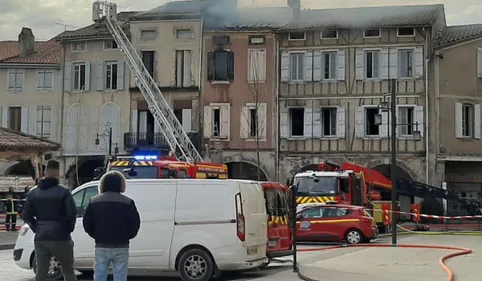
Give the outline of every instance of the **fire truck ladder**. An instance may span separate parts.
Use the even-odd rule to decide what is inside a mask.
[[[94,3],[93,20],[101,20],[105,14],[105,17],[108,29],[125,57],[129,68],[132,71],[135,81],[147,103],[149,109],[160,128],[160,131],[168,143],[170,148],[179,160],[190,163],[202,161],[201,156],[190,139],[168,103],[165,99],[157,84],[149,73],[139,55],[122,28],[116,17],[117,7],[115,3],[104,1],[98,1]]]

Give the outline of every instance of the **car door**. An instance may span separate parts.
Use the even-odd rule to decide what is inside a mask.
[[[350,210],[346,208],[334,207],[323,207],[324,211],[322,213],[322,220],[323,222],[320,227],[322,232],[325,233],[328,240],[339,240],[343,239],[345,233],[348,229],[352,221],[346,217],[350,212]]]
[[[77,216],[75,228],[72,234],[72,238],[74,242],[75,263],[80,267],[92,267],[93,265],[94,252],[95,244],[94,239],[89,236],[84,230],[83,225],[83,217],[86,208],[90,201],[90,199],[98,194],[98,188],[95,184],[95,186],[89,186],[85,188],[79,192],[83,192],[82,200],[82,204],[77,209]],[[76,196],[78,194],[74,194],[74,201]]]
[[[322,217],[322,208],[318,207],[311,207],[302,211],[296,219],[300,222],[297,223],[298,231],[297,233],[300,240],[304,240],[313,241],[323,239],[324,235],[320,222]]]

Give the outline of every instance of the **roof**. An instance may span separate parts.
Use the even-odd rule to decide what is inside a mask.
[[[482,24],[473,24],[471,25],[466,25],[450,26],[446,27],[439,38],[435,42],[436,47],[443,47],[460,43],[470,40],[480,38],[482,37]]]
[[[63,32],[54,39],[62,40],[75,39],[79,38],[92,37],[98,37],[111,36],[111,35],[108,29],[104,18],[98,22],[82,28],[74,30]],[[129,26],[128,22],[131,17],[140,12],[134,11],[128,12],[122,12],[117,14],[117,19],[121,24],[125,32],[129,32]]]
[[[60,44],[54,40],[50,40],[48,41],[39,41],[35,42],[35,52],[31,55],[24,58],[20,58],[19,55],[18,41],[0,41],[0,64],[8,63],[17,64],[59,64],[60,60]]]
[[[243,8],[229,10],[221,9],[216,5],[209,8],[205,20],[205,27],[213,29],[219,29],[266,28],[282,30],[309,29],[333,29],[338,28],[401,27],[406,26],[415,27],[432,26],[444,10],[444,6],[440,4],[435,5],[393,6],[348,8],[326,9],[309,9],[300,11],[300,20],[294,22],[292,9],[287,7]]]
[[[60,148],[60,144],[49,140],[15,131],[4,127],[0,127],[0,151],[17,151],[26,152],[34,150],[49,151],[55,151]]]

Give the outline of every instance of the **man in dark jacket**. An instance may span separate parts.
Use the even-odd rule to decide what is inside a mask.
[[[115,171],[110,171],[100,178],[99,189],[99,195],[92,198],[86,209],[83,220],[84,229],[91,237],[95,239],[95,252],[94,281],[106,281],[110,265],[113,264],[113,269],[114,281],[127,281],[129,250],[129,241],[137,235],[140,227],[140,217],[135,204],[133,200],[126,196],[122,195],[126,188],[126,180],[122,173]]]
[[[30,227],[35,234],[35,254],[37,266],[35,281],[43,281],[47,280],[51,258],[54,256],[61,266],[65,281],[76,281],[76,278],[73,266],[74,261],[73,246],[71,235],[75,227],[76,219],[76,206],[71,192],[65,187],[59,184],[59,162],[55,160],[50,160],[47,165],[45,172],[45,178],[40,180],[37,187],[29,192],[23,209],[22,218]]]

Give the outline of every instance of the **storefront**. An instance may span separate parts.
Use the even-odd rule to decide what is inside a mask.
[[[447,190],[453,192],[462,198],[476,204],[478,204],[480,208],[482,204],[482,162],[445,162],[445,180],[447,183]],[[463,214],[467,211],[458,204],[454,202],[447,202],[447,210],[448,214]]]

